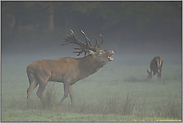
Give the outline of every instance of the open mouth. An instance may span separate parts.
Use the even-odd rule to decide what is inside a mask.
[[[112,52],[108,57],[110,61],[111,61],[114,59],[110,57],[114,54],[114,53],[113,49],[111,52]]]

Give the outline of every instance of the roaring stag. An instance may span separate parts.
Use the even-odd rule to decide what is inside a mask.
[[[65,38],[65,43],[61,45],[61,46],[72,43],[76,44],[80,47],[73,49],[80,50],[72,53],[78,53],[78,57],[81,53],[85,52],[85,56],[84,57],[80,58],[64,57],[65,58],[53,59],[45,59],[37,60],[30,64],[27,68],[27,73],[29,81],[29,86],[27,90],[27,107],[29,107],[30,100],[30,96],[32,92],[36,87],[39,83],[39,87],[38,90],[36,94],[40,99],[42,103],[43,101],[43,96],[42,94],[48,82],[48,81],[61,82],[64,84],[64,95],[60,101],[59,104],[61,104],[68,95],[69,93],[71,101],[71,104],[73,104],[73,92],[72,85],[76,83],[77,81],[87,77],[90,75],[95,73],[107,63],[113,60],[114,59],[110,57],[114,54],[114,51],[101,50],[100,48],[103,42],[103,39],[101,35],[102,41],[100,45],[98,45],[98,42],[96,38],[96,43],[93,47],[90,41],[87,37],[85,33],[81,30],[82,34],[83,34],[86,41],[86,44],[77,39],[76,38],[73,31],[71,29],[71,36],[67,36],[67,38]],[[86,53],[90,54],[86,56]]]
[[[148,79],[152,79],[152,76],[156,74],[157,73],[158,80],[162,79],[161,78],[161,73],[162,69],[163,61],[161,57],[156,57],[153,59],[152,60],[150,64],[150,73],[148,69],[147,71],[149,75],[148,74]]]

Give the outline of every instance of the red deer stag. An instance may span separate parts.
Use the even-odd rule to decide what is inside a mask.
[[[147,71],[149,75],[148,74],[148,79],[152,79],[152,76],[156,74],[157,73],[158,80],[162,79],[161,78],[161,73],[162,69],[163,61],[161,57],[156,57],[153,59],[152,60],[150,64],[150,73],[148,69]]]
[[[110,57],[114,54],[114,50],[109,51],[105,50],[101,50],[100,48],[103,42],[103,39],[101,35],[99,36],[102,38],[102,42],[99,46],[96,38],[96,43],[93,47],[90,41],[86,36],[85,33],[81,30],[82,34],[83,34],[86,41],[86,44],[77,39],[76,38],[73,31],[71,29],[71,36],[66,36],[68,37],[64,39],[66,43],[61,45],[61,46],[72,43],[76,44],[80,47],[78,48],[73,48],[81,51],[72,52],[74,53],[78,53],[78,57],[81,53],[85,52],[85,56],[84,57],[80,58],[64,57],[65,58],[53,59],[45,59],[37,60],[30,64],[27,68],[27,73],[29,81],[29,86],[27,90],[27,107],[29,107],[30,97],[30,96],[32,92],[39,83],[39,87],[38,90],[36,94],[40,99],[42,103],[43,101],[42,94],[46,86],[48,81],[62,82],[64,85],[64,95],[60,101],[59,104],[61,104],[68,95],[69,93],[71,101],[71,104],[73,104],[73,92],[72,85],[76,83],[77,81],[87,77],[90,75],[95,73],[107,63],[113,60],[114,59]],[[90,54],[86,56],[86,53]]]

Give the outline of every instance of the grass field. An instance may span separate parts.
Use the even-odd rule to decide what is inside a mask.
[[[114,56],[114,61],[110,62],[98,72],[78,82],[73,86],[74,94],[74,106],[71,108],[70,99],[68,96],[61,106],[56,105],[63,95],[63,83],[49,82],[44,92],[45,106],[43,107],[36,94],[37,88],[33,91],[31,98],[31,107],[26,110],[26,91],[29,85],[26,73],[26,66],[36,59],[40,59],[37,57],[32,57],[17,55],[4,55],[2,58],[2,68],[1,91],[1,122],[10,121],[40,121],[54,121],[71,121],[101,121],[112,122],[116,121],[123,122],[137,121],[146,122],[171,121],[176,121],[181,122],[182,116],[182,85],[181,64],[173,64],[166,62],[166,58],[165,56],[162,74],[162,78],[160,82],[157,81],[157,76],[153,77],[152,81],[146,81],[147,74],[146,69],[149,69],[149,65],[151,58],[147,60],[143,61],[143,54],[139,59],[130,59],[131,56],[126,56],[126,60],[120,59],[116,56]],[[137,64],[132,64],[136,61],[137,60]]]

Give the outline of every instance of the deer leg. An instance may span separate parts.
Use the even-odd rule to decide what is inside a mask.
[[[71,101],[71,105],[73,105],[73,85],[70,85],[69,88],[69,93]]]
[[[70,83],[64,83],[64,95],[60,101],[59,104],[60,106],[61,104],[68,95],[69,93],[69,89]]]
[[[150,73],[147,69],[148,75],[147,79],[150,80],[152,80],[153,72],[154,71],[150,70]]]
[[[40,81],[39,86],[37,93],[37,95],[40,99],[43,104],[43,99],[42,95],[43,97],[43,92],[47,84],[48,80],[48,79],[44,81]]]
[[[30,96],[32,92],[36,87],[38,84],[34,78],[32,74],[28,76],[29,78],[29,82],[30,84],[27,90],[27,108],[31,105],[29,104],[30,102]]]
[[[36,87],[38,84],[36,81],[33,81],[27,90],[27,107],[29,107],[30,100],[30,96],[32,92]]]
[[[157,73],[158,81],[162,80],[161,79],[161,72],[159,72]]]

